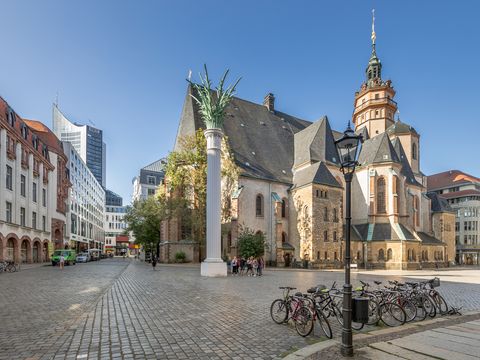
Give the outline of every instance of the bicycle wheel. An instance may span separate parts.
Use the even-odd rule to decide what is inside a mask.
[[[270,309],[270,314],[272,318],[273,321],[278,324],[282,324],[283,323],[287,320],[289,311],[288,312],[288,307],[284,300],[282,299],[277,299],[272,302]]]
[[[369,298],[368,309],[368,320],[367,325],[373,325],[377,324],[380,319],[380,311],[379,306],[377,301],[371,298]]]
[[[424,307],[428,315],[432,318],[436,316],[436,308],[434,302],[431,298],[431,297],[427,295],[423,295],[422,298],[423,307]]]
[[[337,320],[343,327],[343,307],[341,306],[335,305],[336,307],[335,311],[336,311],[336,314]],[[355,322],[352,319],[351,324],[351,326],[353,330],[361,330],[364,326],[364,324]],[[338,310],[339,313],[337,313]]]
[[[417,297],[412,298],[412,300],[416,307],[416,320],[422,321],[425,320],[428,314],[423,305],[423,302],[421,297],[415,296]]]
[[[406,316],[405,312],[402,307],[395,303],[389,302],[382,305],[381,310],[381,316],[380,318],[385,325],[392,327],[403,325],[406,321]]]
[[[303,337],[307,336],[312,332],[314,324],[314,320],[312,311],[306,306],[302,306],[302,307],[298,309],[292,317],[295,323],[295,328],[298,334]]]
[[[448,306],[445,300],[439,293],[435,292],[432,297],[438,312],[442,315],[448,314]]]
[[[327,338],[332,339],[333,336],[331,328],[329,322],[327,318],[323,313],[322,311],[317,309],[316,313],[318,322],[323,332]]]
[[[405,298],[399,298],[397,301],[398,305],[402,307],[405,312],[406,316],[406,322],[410,322],[414,320],[416,318],[417,314],[417,307],[414,303],[414,302],[409,299]]]
[[[14,264],[11,264],[7,265],[6,271],[10,273],[16,272],[17,270],[16,266]]]

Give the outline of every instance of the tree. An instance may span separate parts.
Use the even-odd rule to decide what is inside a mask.
[[[245,258],[254,257],[259,257],[264,255],[265,249],[265,238],[262,232],[254,233],[252,229],[244,228],[238,238],[238,247],[240,256]]]
[[[135,201],[132,206],[127,209],[124,219],[128,226],[127,231],[133,232],[136,244],[142,244],[147,251],[156,251],[157,258],[159,255],[159,247],[161,239],[161,226],[162,222],[171,218],[177,216],[183,212],[185,207],[185,201],[182,199],[176,199],[169,197],[160,188],[155,196],[149,197],[145,200]]]
[[[206,198],[207,176],[207,163],[206,140],[202,129],[198,129],[195,134],[179,138],[180,150],[172,152],[168,156],[166,168],[166,179],[168,191],[173,198],[182,198],[185,202],[183,212],[177,211],[183,228],[189,229],[192,240],[200,244],[199,261],[203,259],[203,248],[206,238]],[[228,139],[224,138],[222,144],[222,222],[230,221],[231,206],[230,201],[231,195],[236,188],[239,171],[228,146]]]

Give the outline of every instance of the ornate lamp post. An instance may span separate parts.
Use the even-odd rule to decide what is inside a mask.
[[[191,96],[198,105],[200,114],[206,127],[205,134],[207,145],[207,231],[206,245],[207,256],[201,265],[201,275],[209,277],[223,276],[227,276],[227,268],[226,264],[221,257],[221,147],[223,135],[222,127],[223,127],[225,110],[235,92],[239,79],[232,85],[224,89],[225,81],[229,71],[225,72],[218,85],[215,89],[212,89],[212,84],[205,64],[204,68],[205,72],[204,76],[200,75],[201,84],[192,83],[188,80],[195,91]]]
[[[352,286],[350,282],[350,269],[351,257],[350,253],[351,249],[350,240],[351,212],[351,184],[355,168],[358,164],[357,160],[360,148],[360,144],[363,140],[362,135],[356,135],[350,127],[350,122],[343,136],[335,142],[340,158],[342,172],[343,172],[346,184],[346,210],[345,217],[346,223],[345,246],[345,283],[343,287],[343,318],[342,341],[342,346],[341,351],[344,356],[353,356],[352,331]]]

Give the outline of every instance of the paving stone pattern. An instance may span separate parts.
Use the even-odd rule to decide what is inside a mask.
[[[148,265],[135,260],[109,259],[97,263],[79,264],[60,270],[51,266],[27,270],[12,274],[0,274],[0,316],[2,323],[0,330],[0,359],[239,359],[276,359],[287,353],[319,340],[318,335],[305,339],[298,336],[292,327],[274,324],[269,315],[269,308],[272,300],[282,295],[278,287],[284,285],[295,286],[302,290],[320,283],[329,285],[335,280],[341,285],[343,272],[326,272],[267,270],[262,278],[234,277],[215,279],[199,277],[199,267],[159,266],[155,272]],[[480,285],[443,282],[441,290],[448,301],[454,301],[470,310],[480,309]],[[386,277],[353,273],[352,282],[356,284],[356,277],[369,281]],[[340,336],[340,329],[333,318],[331,324],[335,335]]]

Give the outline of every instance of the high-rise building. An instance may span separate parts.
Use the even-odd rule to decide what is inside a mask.
[[[123,206],[123,201],[122,197],[110,190],[106,190],[106,195],[105,220],[104,226],[105,234],[105,250],[107,253],[111,253],[115,255],[121,255],[126,254],[130,246],[130,240],[129,235],[126,234],[127,225],[123,219],[127,210],[127,206]]]
[[[53,131],[60,140],[70,142],[100,184],[105,188],[106,186],[106,145],[103,141],[103,131],[92,126],[73,123],[60,111],[57,104],[53,104]]]

